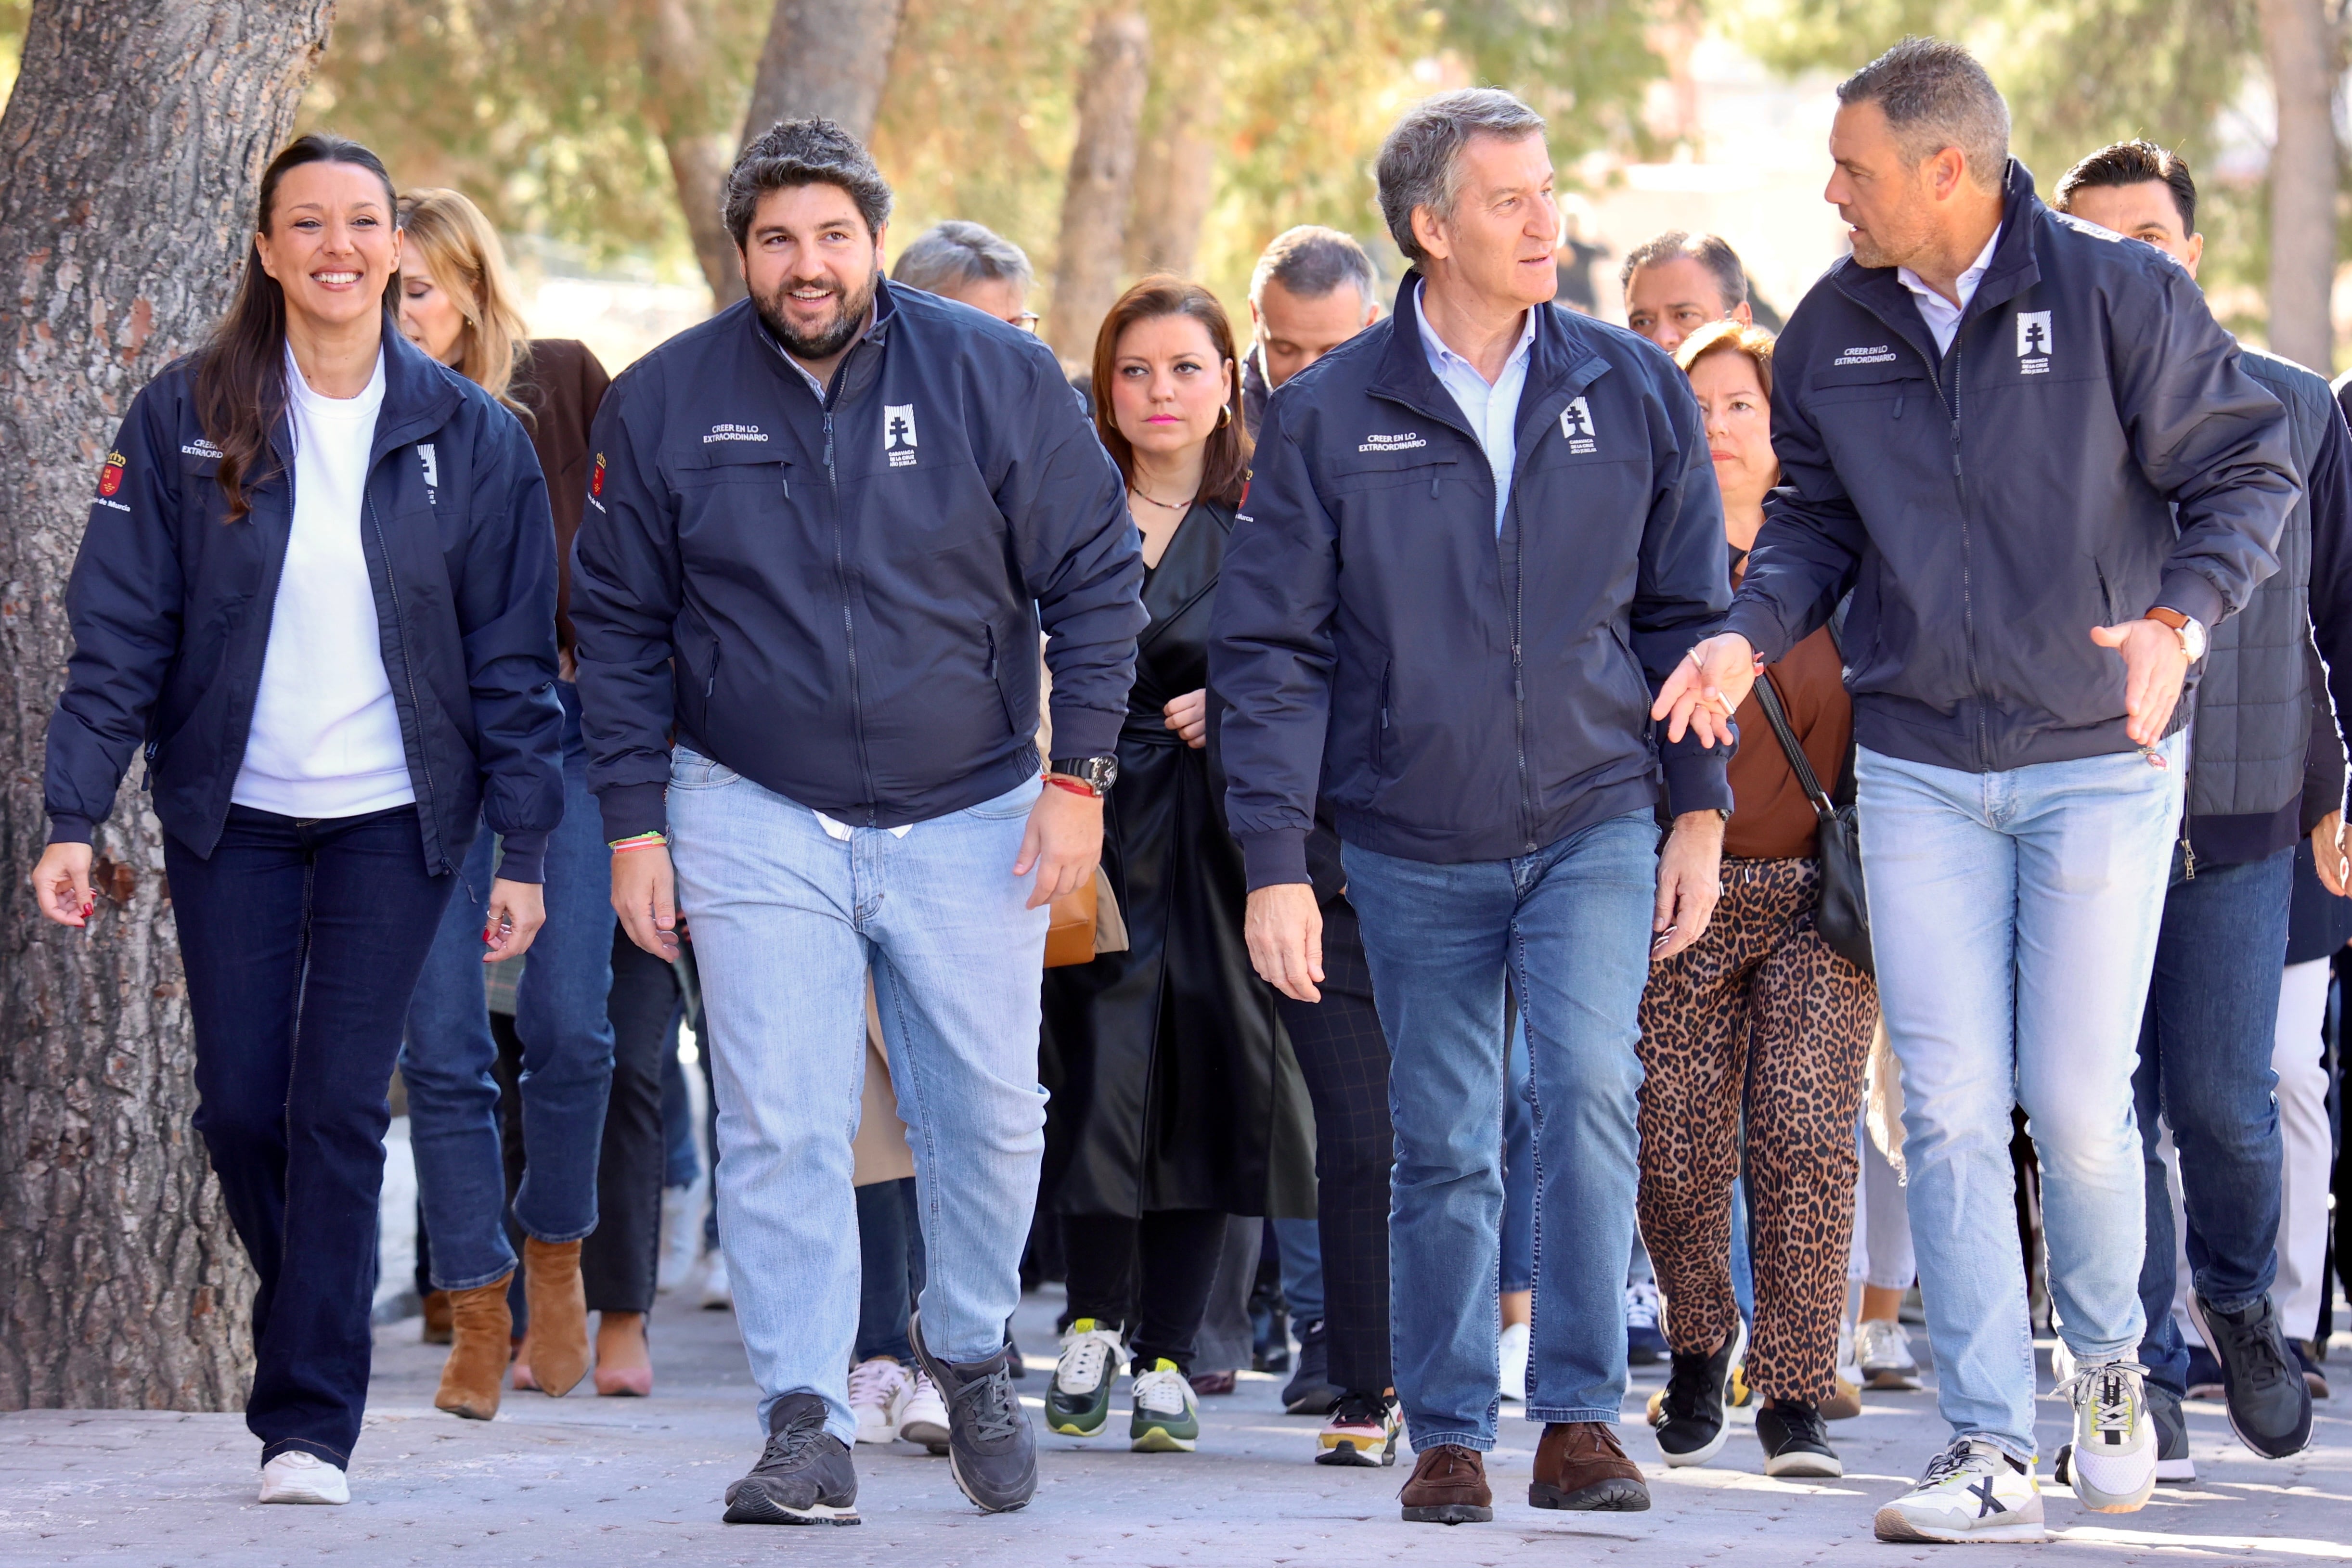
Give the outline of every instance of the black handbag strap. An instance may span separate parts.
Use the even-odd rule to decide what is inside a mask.
[[[1801,789],[1821,820],[1834,819],[1836,808],[1822,787],[1793,730],[1769,670],[1759,675],[1752,690],[1777,737]]]

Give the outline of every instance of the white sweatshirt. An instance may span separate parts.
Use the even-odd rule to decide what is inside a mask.
[[[367,388],[355,399],[328,399],[309,388],[289,349],[287,365],[294,446],[292,520],[249,737],[231,799],[250,808],[300,819],[346,818],[412,802],[415,800],[392,690],[383,659],[376,606],[362,544],[364,479],[385,385],[381,352]]]

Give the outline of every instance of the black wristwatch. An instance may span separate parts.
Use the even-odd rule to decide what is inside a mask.
[[[1114,755],[1081,758],[1055,758],[1048,762],[1049,771],[1055,775],[1074,779],[1087,786],[1097,797],[1105,795],[1115,783],[1118,773],[1118,762]]]

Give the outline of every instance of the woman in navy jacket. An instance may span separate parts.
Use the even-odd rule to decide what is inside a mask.
[[[408,345],[384,311],[400,257],[391,182],[373,152],[331,137],[305,136],[284,149],[263,174],[253,247],[230,312],[202,351],[166,369],[136,400],[105,462],[67,598],[76,650],[48,733],[44,787],[52,838],[32,876],[44,915],[79,927],[92,912],[90,838],[142,747],[186,969],[203,1134],[232,1219],[259,1277],[248,1427],[263,1440],[262,1501],[342,1502],[367,1385],[386,1096],[406,1004],[478,821],[504,836],[504,860],[487,910],[486,962],[520,956],[540,925],[542,844],[562,814],[553,545],[545,486],[525,432],[493,398]]]

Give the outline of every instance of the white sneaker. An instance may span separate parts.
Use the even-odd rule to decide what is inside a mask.
[[[701,1179],[685,1187],[666,1187],[662,1194],[656,1289],[658,1294],[668,1294],[685,1285],[691,1277],[700,1251],[702,1215],[707,1195],[707,1182]]]
[[[1919,1369],[1907,1336],[1898,1322],[1883,1320],[1864,1321],[1854,1333],[1852,1355],[1861,1375],[1855,1379],[1861,1385],[1878,1390],[1917,1390],[1920,1386]]]
[[[731,1310],[733,1305],[728,1270],[723,1250],[714,1249],[709,1254],[700,1293],[700,1307],[709,1310]]]
[[[1055,1372],[1046,1390],[1045,1407],[1048,1429],[1063,1435],[1089,1438],[1101,1431],[1108,1417],[1113,1382],[1129,1360],[1119,1330],[1094,1318],[1078,1318],[1063,1335]]]
[[[1507,1400],[1524,1402],[1529,1357],[1529,1324],[1514,1323],[1503,1327],[1500,1339],[1500,1396]]]
[[[1135,1375],[1130,1386],[1133,1406],[1130,1428],[1130,1449],[1139,1452],[1195,1452],[1199,1430],[1198,1398],[1188,1379],[1171,1363],[1162,1358],[1153,1369]]]
[[[351,1500],[346,1471],[307,1451],[288,1449],[271,1459],[261,1468],[259,1501],[265,1503],[346,1505]]]
[[[1839,1325],[1834,1367],[1834,1376],[1859,1386],[1864,1382],[1857,1361],[1855,1327],[1853,1323],[1842,1319]]]
[[[950,1438],[950,1418],[945,1404],[928,1371],[919,1366],[906,1385],[897,1415],[897,1435],[903,1440],[926,1446],[934,1455],[947,1454]]]
[[[2041,1495],[2033,1473],[1983,1439],[1958,1438],[1930,1462],[1921,1481],[1914,1490],[1883,1506],[1876,1513],[1874,1531],[1880,1541],[1948,1542],[2039,1542],[2046,1540]]]
[[[887,1445],[898,1436],[898,1407],[911,1379],[906,1368],[892,1356],[874,1356],[859,1363],[849,1372],[848,1403],[857,1423],[857,1443]]]
[[[2059,1391],[2073,1403],[2074,1417],[2069,1477],[2079,1502],[2095,1512],[2117,1513],[2136,1511],[2147,1502],[2156,1482],[2158,1445],[2155,1424],[2147,1405],[2143,1368],[2135,1363],[2119,1361],[2084,1366]]]

